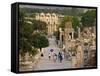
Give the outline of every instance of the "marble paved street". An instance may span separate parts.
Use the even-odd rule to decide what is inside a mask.
[[[58,54],[59,50],[60,50],[57,45],[55,41],[55,38],[49,38],[49,47],[43,49],[44,56],[43,56],[37,64],[35,68],[33,69],[36,70],[45,70],[56,69],[60,69],[71,68],[71,61],[66,61],[64,58],[61,64],[57,58],[57,60],[55,63],[52,57],[49,61],[48,55],[50,51],[50,49],[54,49],[53,53],[54,53]]]

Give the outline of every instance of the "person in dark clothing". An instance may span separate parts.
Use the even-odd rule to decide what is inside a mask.
[[[63,59],[62,55],[63,54],[59,52],[58,55],[58,59],[60,60],[60,64],[61,63]]]
[[[42,52],[41,55],[42,58],[44,56]]]

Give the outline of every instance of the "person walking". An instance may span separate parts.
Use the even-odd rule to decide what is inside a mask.
[[[42,58],[44,56],[42,52],[41,55]]]
[[[57,54],[55,53],[54,52],[53,57],[54,62],[56,62],[57,58]]]
[[[49,60],[51,59],[51,55],[50,52],[48,56]]]
[[[61,63],[63,59],[62,55],[63,54],[59,52],[58,54],[58,58],[60,62]]]
[[[65,55],[63,51],[62,54],[62,58],[65,59]]]

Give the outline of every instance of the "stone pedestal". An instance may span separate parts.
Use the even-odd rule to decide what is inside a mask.
[[[72,68],[77,68],[76,64],[77,66],[77,60],[76,56],[72,56]]]
[[[77,67],[79,67],[80,68],[83,64],[83,50],[81,45],[78,45],[77,50],[77,55],[76,53],[77,61]]]

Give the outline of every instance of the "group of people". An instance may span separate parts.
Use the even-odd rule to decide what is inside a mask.
[[[68,57],[68,55],[66,56],[64,52],[60,52],[56,53],[52,52],[49,52],[49,53],[48,57],[50,61],[51,59],[55,62],[58,60],[61,64],[63,60],[67,58],[65,57]]]
[[[67,53],[63,51],[58,51],[57,53],[53,50],[55,49],[50,49],[52,50],[49,50],[48,58],[49,60],[53,60],[54,62],[59,61],[61,64],[63,60],[67,60],[65,61],[70,60],[71,60],[71,57],[69,53],[67,51]],[[41,57],[44,57],[44,55],[45,54],[41,53]]]

